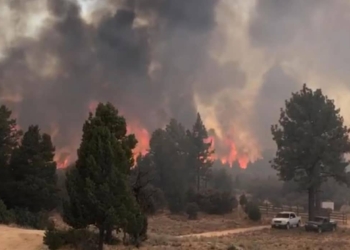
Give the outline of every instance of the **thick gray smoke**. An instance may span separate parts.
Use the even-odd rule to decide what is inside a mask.
[[[0,47],[4,59],[0,59],[0,100],[10,106],[19,118],[20,125],[39,124],[43,130],[53,132],[55,143],[59,149],[68,145],[78,146],[82,124],[92,103],[98,101],[111,101],[121,110],[128,120],[138,122],[150,131],[165,124],[171,117],[177,118],[188,127],[193,123],[197,111],[202,112],[208,126],[223,141],[214,143],[220,154],[235,158],[235,151],[254,160],[263,150],[273,148],[269,127],[277,121],[279,108],[283,106],[285,100],[305,82],[314,87],[322,87],[340,107],[346,107],[350,103],[344,94],[349,89],[350,33],[346,32],[350,23],[350,3],[345,0],[235,0],[112,0],[96,1],[95,12],[86,18],[79,3],[84,0],[5,0],[0,2],[0,15],[10,17],[0,24]],[[23,34],[28,31],[28,22],[40,22],[37,13],[46,11],[50,14],[40,24],[40,32],[31,37]],[[12,42],[8,39],[10,35],[18,38]],[[350,116],[342,113],[349,122]]]
[[[208,49],[208,44],[212,31],[215,27],[215,14],[216,0],[202,0],[136,1],[126,4],[121,1],[109,1],[115,10],[102,15],[96,25],[88,24],[82,17],[79,5],[70,0],[48,0],[46,6],[51,17],[36,39],[22,39],[5,51],[6,59],[0,62],[0,86],[2,93],[20,93],[21,101],[9,103],[19,117],[19,123],[24,127],[33,124],[39,123],[45,131],[50,130],[54,125],[58,125],[59,135],[54,141],[60,147],[73,143],[71,139],[79,137],[82,124],[87,115],[89,103],[93,101],[112,101],[128,117],[139,121],[150,130],[163,125],[171,117],[177,118],[187,126],[193,123],[197,111],[194,102],[194,90],[199,88],[206,92],[217,89],[216,85],[195,84],[200,71],[211,62]],[[22,21],[31,10],[30,6],[24,6],[22,1],[8,1],[8,6],[15,10]],[[137,18],[146,20],[149,25],[141,26],[134,25]]]

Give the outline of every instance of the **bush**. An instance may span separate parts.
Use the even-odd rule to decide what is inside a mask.
[[[14,223],[15,221],[15,216],[13,212],[14,211],[8,210],[6,206],[2,200],[0,200],[0,223],[3,224],[7,224]]]
[[[28,227],[36,229],[45,229],[48,225],[48,214],[45,212],[33,213],[26,209],[19,208],[15,208],[13,211],[15,216],[15,222],[16,224],[21,226]]]
[[[203,194],[199,194],[197,199],[200,209],[201,210],[207,213],[212,214],[216,214],[223,215],[221,214],[231,213],[233,209],[237,207],[238,205],[237,199],[228,192],[209,191]]]
[[[250,220],[255,221],[259,221],[261,218],[261,212],[259,206],[254,203],[248,203],[245,208],[245,211],[248,216]]]
[[[246,197],[245,194],[241,194],[243,195],[240,195],[239,199],[239,203],[242,207],[246,206],[246,205],[248,202]]]
[[[170,191],[169,191],[166,196],[168,204],[168,207],[171,213],[176,214],[181,213],[185,210],[186,204],[186,193],[184,193],[181,189],[175,188]]]
[[[148,225],[147,218],[144,214],[140,213],[133,215],[132,216],[129,220],[125,231],[129,235],[130,239],[130,243],[138,247],[140,245],[141,241],[146,239],[147,237],[147,227]]]
[[[46,231],[43,240],[45,245],[47,245],[50,250],[56,250],[61,248],[64,246],[69,246],[75,249],[88,250],[92,250],[96,249],[98,239],[98,235],[85,229],[81,229],[59,230],[55,229],[51,224]]]
[[[198,216],[199,207],[198,207],[197,203],[190,203],[187,205],[186,212],[188,215],[188,219],[192,220],[196,220]]]
[[[65,243],[64,238],[64,233],[63,231],[55,230],[54,224],[51,222],[45,232],[43,240],[44,244],[47,245],[50,250],[55,250],[59,249],[64,246]]]
[[[142,210],[144,212],[147,214],[152,214],[156,213],[159,209],[161,209],[165,207],[166,202],[163,191],[162,190],[151,185],[147,185],[147,186],[143,188],[140,192],[139,202]]]

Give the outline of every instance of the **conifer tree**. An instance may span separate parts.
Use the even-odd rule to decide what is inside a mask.
[[[128,176],[132,162],[132,150],[135,146],[137,142],[133,135],[130,136],[126,135],[126,121],[110,103],[105,104],[99,104],[94,115],[90,114],[88,119],[83,126],[83,132],[82,141],[78,153],[78,159],[75,166],[67,175],[67,179],[66,184],[69,197],[69,202],[65,204],[65,218],[66,222],[76,228],[83,228],[90,224],[95,225],[99,230],[99,249],[103,249],[103,243],[106,232],[111,228],[121,229],[132,237],[136,242],[143,228],[144,217],[141,213],[139,208],[131,191],[128,181]]]
[[[325,96],[320,89],[314,91],[304,84],[302,89],[299,92],[293,93],[291,98],[285,102],[285,108],[281,109],[280,118],[277,125],[273,125],[271,129],[274,141],[276,142],[277,150],[275,157],[271,163],[273,168],[277,170],[281,179],[285,181],[294,181],[298,184],[300,188],[308,191],[309,213],[309,219],[312,220],[315,214],[315,194],[319,189],[322,183],[332,178],[341,183],[348,183],[346,169],[349,163],[344,156],[350,152],[349,128],[344,125],[344,120],[340,114],[340,110],[335,107],[334,101]]]
[[[51,138],[48,134],[41,134],[38,126],[30,126],[24,134],[19,147],[15,149],[12,155],[10,165],[10,174],[9,189],[11,189],[11,196],[4,199],[8,207],[12,208],[16,207],[25,208],[32,212],[38,212],[42,210],[50,210],[56,207],[58,200],[58,190],[56,186],[57,179],[56,172],[56,162],[53,160],[54,158],[55,149],[52,143]]]
[[[210,176],[211,170],[213,163],[211,156],[213,155],[214,151],[211,147],[212,142],[208,140],[209,138],[206,128],[203,122],[199,113],[198,112],[197,118],[192,130],[189,134],[191,141],[192,149],[190,155],[194,169],[196,188],[197,192],[199,192],[201,187],[201,181],[207,182]]]
[[[6,106],[2,105],[0,108],[0,199],[6,199],[7,188],[7,184],[10,180],[9,171],[9,166],[10,158],[14,149],[18,147],[21,135],[21,131],[17,129],[17,124],[15,119],[11,118],[12,113]]]

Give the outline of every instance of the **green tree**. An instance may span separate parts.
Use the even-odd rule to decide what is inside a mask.
[[[152,135],[150,142],[150,156],[154,165],[155,170],[155,174],[153,182],[155,186],[163,190],[167,199],[169,207],[172,212],[179,212],[185,210],[186,200],[186,193],[188,189],[189,179],[189,172],[187,166],[189,152],[188,154],[189,139],[187,136],[185,128],[179,122],[172,118],[164,130],[160,129],[156,130]]]
[[[7,192],[7,184],[10,179],[9,174],[9,164],[12,153],[14,149],[18,147],[20,139],[22,132],[17,129],[17,124],[15,119],[11,118],[12,113],[6,106],[2,105],[0,108],[0,199],[4,199]]]
[[[38,212],[41,210],[50,210],[56,207],[58,203],[58,190],[56,185],[57,181],[56,168],[56,163],[54,160],[55,148],[52,143],[51,138],[48,134],[41,134],[38,126],[30,126],[22,138],[20,146],[13,151],[10,163],[10,180],[8,184],[10,191],[5,200],[6,205],[12,208],[16,207],[25,208],[32,212]]]
[[[206,128],[202,121],[200,114],[198,112],[197,116],[196,121],[191,132],[189,134],[192,144],[190,156],[192,160],[190,164],[194,167],[194,171],[196,187],[197,192],[199,192],[201,187],[201,182],[204,181],[205,186],[211,174],[211,168],[213,164],[212,157],[214,150],[212,150],[212,142],[208,140],[210,139],[207,132]]]
[[[90,224],[96,225],[99,230],[99,249],[103,249],[103,243],[106,232],[111,228],[121,229],[127,233],[136,241],[143,228],[144,217],[141,213],[130,188],[128,176],[132,162],[132,150],[135,146],[137,142],[134,135],[126,135],[126,121],[110,103],[105,104],[99,104],[94,115],[90,113],[88,120],[84,123],[82,141],[78,153],[78,159],[75,166],[67,175],[66,185],[69,198],[69,202],[64,205],[64,216],[66,222],[76,228],[83,228]]]
[[[271,129],[273,138],[277,145],[277,150],[276,155],[271,162],[273,168],[277,170],[280,178],[285,181],[293,180],[299,184],[301,188],[308,191],[309,215],[309,219],[313,219],[315,214],[315,195],[322,183],[326,181],[330,177],[339,182],[347,182],[346,168],[348,164],[344,157],[345,154],[350,152],[349,129],[344,125],[344,121],[340,114],[340,110],[335,107],[334,102],[324,95],[320,89],[314,91],[304,84],[302,89],[299,92],[293,93],[291,98],[285,102],[285,108],[281,109],[280,119],[278,125],[273,125]]]

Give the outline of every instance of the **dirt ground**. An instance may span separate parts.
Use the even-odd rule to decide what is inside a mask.
[[[239,228],[243,228],[247,227],[258,226],[268,223],[265,219],[261,222],[252,222],[248,220],[243,212],[239,211],[235,211],[234,213],[222,216],[220,215],[207,215],[199,214],[198,219],[192,221],[188,220],[186,216],[182,216],[172,215],[167,212],[153,216],[149,217],[149,223],[148,232],[152,234],[170,235],[174,236],[200,233],[216,231],[221,231]]]
[[[198,221],[188,221],[184,216],[172,216],[165,213],[160,215],[154,216],[149,219],[149,239],[144,243],[140,249],[145,250],[178,250],[182,249],[201,250],[231,250],[235,249],[240,250],[315,250],[341,250],[350,249],[350,229],[340,228],[335,233],[325,233],[321,234],[306,232],[302,229],[280,230],[272,230],[263,223],[252,223],[244,219],[244,216],[233,214],[225,216],[200,216]],[[4,226],[0,226],[0,250],[42,250],[47,249],[42,243],[43,231],[35,230],[29,230]],[[111,250],[120,249],[127,250],[136,248],[124,246],[112,247],[106,247],[106,250]],[[201,237],[192,235],[202,233]]]
[[[264,229],[262,230],[211,238],[207,237],[184,238],[180,239],[177,237],[154,236],[140,249],[147,250],[175,250],[182,249],[201,250],[199,249],[222,250],[238,249],[247,250],[331,250],[346,250],[350,249],[350,231],[347,229],[343,229],[339,228],[337,232],[318,234],[319,233],[306,232],[302,229],[294,229],[289,231],[285,230],[278,230]],[[124,248],[128,250],[132,248]]]

